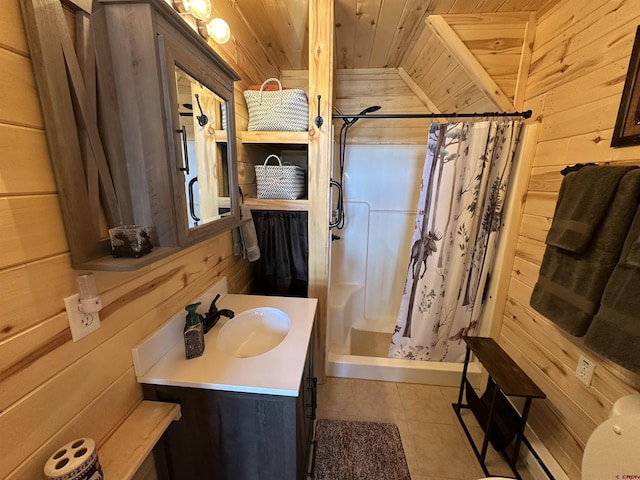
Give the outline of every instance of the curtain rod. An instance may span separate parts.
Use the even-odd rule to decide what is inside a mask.
[[[347,114],[333,114],[331,119],[348,119],[371,118],[397,119],[406,118],[454,118],[499,117],[522,117],[526,119],[530,118],[532,115],[532,110],[528,110],[521,112],[496,112],[474,113],[428,113],[404,114],[400,113],[394,114],[355,114],[351,115]]]

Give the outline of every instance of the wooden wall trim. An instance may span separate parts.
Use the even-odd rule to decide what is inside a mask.
[[[533,45],[535,37],[536,25],[536,14],[532,12],[529,16],[527,22],[521,51],[519,67],[517,77],[513,105],[518,110],[522,110],[523,108],[527,82],[533,49]]]
[[[518,234],[521,226],[521,219],[528,185],[531,166],[536,149],[540,125],[534,122],[523,127],[514,171],[512,172],[511,183],[506,203],[505,220],[501,234],[493,270],[496,274],[493,280],[494,285],[489,290],[488,301],[483,312],[483,324],[491,325],[487,333],[493,338],[498,339],[500,332],[502,321],[516,250]]]
[[[501,90],[495,82],[442,17],[438,15],[429,15],[426,20],[427,25],[442,42],[464,70],[471,78],[475,84],[479,87],[486,97],[494,103],[496,107],[502,111],[514,111],[513,103],[509,99]]]
[[[398,67],[397,71],[399,75],[416,96],[427,108],[429,112],[437,114],[441,113],[436,105],[429,97],[416,83],[406,71],[403,67]]]
[[[317,105],[317,96],[321,94],[321,115],[324,119],[324,126],[317,128],[314,123],[318,108],[310,108],[310,114],[308,157],[308,195],[310,207],[308,220],[309,242],[309,279],[308,296],[318,299],[316,347],[317,345],[316,374],[320,381],[324,381],[327,346],[326,337],[328,309],[329,261],[330,237],[329,229],[330,207],[329,183],[333,141],[331,116],[332,112],[334,61],[333,63],[334,39],[334,3],[321,0],[309,0],[309,96],[311,105]]]

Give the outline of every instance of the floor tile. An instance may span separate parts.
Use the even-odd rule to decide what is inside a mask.
[[[318,406],[317,417],[322,418],[346,419],[349,417],[356,417],[357,413],[357,408],[355,403],[356,391],[356,380],[343,378],[327,377],[324,383],[318,386],[318,395],[317,402]]]
[[[505,459],[489,444],[485,464],[488,470],[492,476],[513,476],[513,474]],[[484,438],[484,431],[479,427],[468,427],[475,444],[479,451],[481,451]]]
[[[378,419],[381,421],[392,419],[399,419],[401,420],[405,418],[403,407],[398,389],[398,384],[390,382],[373,381],[363,380],[356,380],[356,389],[355,402],[358,416]]]
[[[446,402],[442,394],[440,387],[434,386],[411,384],[398,384],[398,389],[406,417],[408,419],[420,422],[435,423],[453,424],[457,421],[450,403]]]
[[[475,459],[470,453],[466,445],[466,440],[461,435],[456,426],[450,425],[427,423],[410,422],[409,427],[414,445],[414,450],[418,457],[418,469],[416,473],[420,475],[443,476],[463,480],[475,480],[484,476]]]
[[[459,394],[459,387],[449,387],[441,386],[437,388],[439,388],[444,398],[446,403],[450,405],[453,403],[457,403]],[[464,397],[463,400],[464,403]]]
[[[410,472],[416,471],[418,464],[418,460],[415,454],[415,450],[413,441],[408,424],[404,421],[400,421],[396,420],[394,423],[398,426],[404,451],[406,461],[409,468]]]
[[[457,387],[447,387],[327,377],[326,382],[318,386],[318,418],[386,422],[395,423],[398,427],[412,480],[475,480],[485,477],[451,405],[457,401],[458,391]],[[490,472],[495,475],[512,476],[503,458],[491,448],[486,461]],[[481,446],[483,433],[470,410],[463,409],[461,414],[477,445]],[[523,478],[530,479],[528,472],[521,470]]]

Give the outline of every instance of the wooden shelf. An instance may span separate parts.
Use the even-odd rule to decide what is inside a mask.
[[[227,134],[228,136],[228,132],[225,130],[215,130],[214,133],[214,137],[216,142],[219,143],[227,143],[228,139]]]
[[[540,398],[545,398],[545,394],[541,390],[504,351],[493,338],[477,337],[466,336],[464,340],[479,361],[486,369],[489,374],[495,381],[497,385],[504,394],[508,396]]]
[[[142,401],[136,409],[126,418],[124,422],[108,439],[98,450],[98,455],[105,479],[111,479],[127,480],[133,477],[160,438],[171,423],[181,418],[180,404],[151,401]]]
[[[109,254],[102,257],[78,264],[73,265],[73,269],[84,270],[107,271],[133,271],[149,265],[165,258],[182,250],[177,247],[154,247],[151,252],[138,258],[121,257],[115,258]]]
[[[272,199],[267,199],[245,198],[245,205],[249,206],[252,210],[276,210],[299,211],[309,211],[309,201],[306,199],[294,200]]]
[[[307,145],[309,141],[309,136],[308,132],[292,132],[270,131],[243,131],[241,134],[242,143],[263,143],[267,144],[271,143],[282,144],[298,144]]]
[[[243,144],[268,144],[291,145],[308,145],[309,137],[308,132],[257,131],[244,131],[240,133]],[[309,199],[292,200],[245,198],[245,204],[253,210],[271,210],[294,211],[309,211]]]

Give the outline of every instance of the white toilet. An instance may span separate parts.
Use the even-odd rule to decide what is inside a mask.
[[[638,445],[640,445],[640,394],[633,394],[621,398],[614,403],[608,419],[598,426],[592,433],[588,440],[584,451],[582,463],[582,480],[613,480],[617,478],[636,478],[640,473],[640,455],[638,455]],[[479,480],[506,480],[506,477],[489,477]]]

